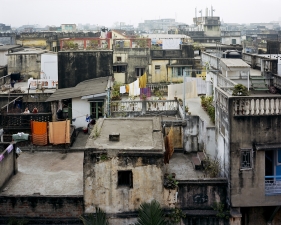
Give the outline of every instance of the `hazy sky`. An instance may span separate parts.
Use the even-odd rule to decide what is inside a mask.
[[[25,24],[38,24],[42,26],[51,25],[59,25],[63,23],[80,23],[84,24],[88,23],[93,24],[104,25],[110,27],[116,22],[123,22],[137,26],[139,22],[142,22],[146,19],[175,18],[177,22],[183,22],[188,24],[192,24],[192,19],[195,15],[195,7],[198,11],[202,9],[204,17],[206,6],[210,9],[212,4],[215,10],[214,16],[220,16],[223,21],[227,23],[240,23],[263,22],[277,21],[281,16],[280,10],[281,6],[281,0],[188,0],[97,0],[0,0],[0,23],[5,23],[13,27]]]

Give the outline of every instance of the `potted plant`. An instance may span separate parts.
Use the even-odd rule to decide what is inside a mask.
[[[182,106],[183,105],[183,101],[180,97],[178,100],[180,105]]]
[[[173,190],[177,188],[178,187],[178,183],[175,178],[175,174],[174,176],[174,178],[172,174],[166,175],[168,174],[165,174],[164,181],[164,182],[163,186],[167,189],[171,189]]]
[[[148,97],[144,94],[141,94],[140,98],[145,101],[147,98]]]
[[[177,101],[177,91],[175,91],[175,93],[174,100]]]
[[[238,84],[234,86],[232,95],[235,96],[248,96],[249,94],[249,93],[246,87],[245,86],[241,84]]]
[[[189,107],[187,106],[185,106],[185,112],[188,112],[189,111]]]

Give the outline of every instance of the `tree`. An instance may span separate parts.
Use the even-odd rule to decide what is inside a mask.
[[[106,217],[106,213],[102,210],[100,208],[96,207],[96,212],[95,214],[91,214],[86,218],[81,216],[80,218],[82,221],[84,225],[109,225],[108,221]]]
[[[159,203],[155,200],[154,200],[150,203],[142,203],[140,206],[139,210],[139,214],[137,222],[135,225],[167,225],[167,222],[164,217],[164,214],[161,208]]]

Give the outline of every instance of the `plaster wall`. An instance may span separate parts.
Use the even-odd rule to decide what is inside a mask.
[[[47,79],[49,79],[57,81],[58,79],[58,58],[57,54],[42,54],[41,57],[41,72],[44,72],[44,74],[41,74],[41,78],[45,77],[43,76],[45,75]]]
[[[6,66],[8,63],[8,57],[5,55],[9,52],[7,51],[0,51],[0,66]]]
[[[35,39],[20,39],[16,40],[16,43],[21,45],[25,47],[47,47],[47,40],[45,39],[39,39],[33,38]]]
[[[235,39],[236,40],[236,44],[239,45],[241,45],[241,37],[224,37],[220,38],[222,39],[222,44],[228,45],[232,45],[232,39]]]
[[[167,82],[168,80],[168,72],[167,65],[169,64],[169,60],[160,60],[154,59],[156,60],[152,60],[151,65],[151,71],[152,79],[152,83]],[[160,69],[156,69],[155,71],[155,65],[160,66]]]
[[[71,123],[77,127],[87,127],[88,122],[86,122],[86,115],[90,115],[90,102],[89,102],[86,100],[81,100],[81,98],[73,98],[72,101],[72,116],[73,120],[75,118],[76,120]]]
[[[27,75],[29,79],[29,77],[38,78],[40,78],[41,60],[41,54],[10,54],[8,57],[8,74],[15,72],[19,72],[23,75]]]
[[[16,168],[17,160],[13,149],[12,152],[8,153],[7,150],[4,154],[3,152],[3,148],[4,149],[10,144],[5,144],[7,145],[1,145],[4,147],[2,148],[0,153],[4,155],[4,160],[3,158],[0,162],[0,190],[7,181],[11,178],[14,173],[16,173]],[[15,145],[14,146],[15,148]]]
[[[112,67],[113,55],[112,51],[101,50],[99,51],[64,51],[58,53],[58,78],[59,88],[63,88],[74,87],[79,83],[86,80],[101,77],[112,76],[113,74]]]
[[[251,206],[269,206],[280,205],[281,195],[265,196],[265,151],[261,150],[253,152],[252,163],[252,168],[247,170],[241,170],[240,165],[241,161],[240,150],[242,148],[248,148],[252,149],[255,143],[263,144],[274,143],[281,143],[280,129],[281,123],[281,118],[278,114],[274,116],[262,116],[230,117],[231,130],[230,131],[230,143],[231,175],[231,198],[232,206],[236,207]],[[232,99],[229,100],[229,112],[233,111]]]
[[[199,117],[197,116],[188,116],[186,122],[187,120],[187,125],[184,127],[183,128],[184,137],[183,138],[184,151],[187,152],[191,152],[198,151],[198,142],[199,124]]]
[[[164,204],[163,191],[163,177],[162,172],[163,160],[162,155],[160,158],[151,156],[149,157],[112,157],[105,161],[95,162],[96,160],[95,156],[89,151],[85,152],[84,165],[84,198],[85,212],[88,213],[94,212],[96,205],[103,209],[107,213],[118,213],[138,210],[141,203],[145,202],[149,202],[155,198],[162,206]],[[133,188],[125,187],[118,187],[118,171],[122,170],[131,170],[133,175]]]

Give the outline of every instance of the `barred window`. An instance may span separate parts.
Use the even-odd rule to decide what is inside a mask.
[[[252,168],[252,156],[251,154],[252,150],[250,149],[241,149],[241,169],[248,169]]]

